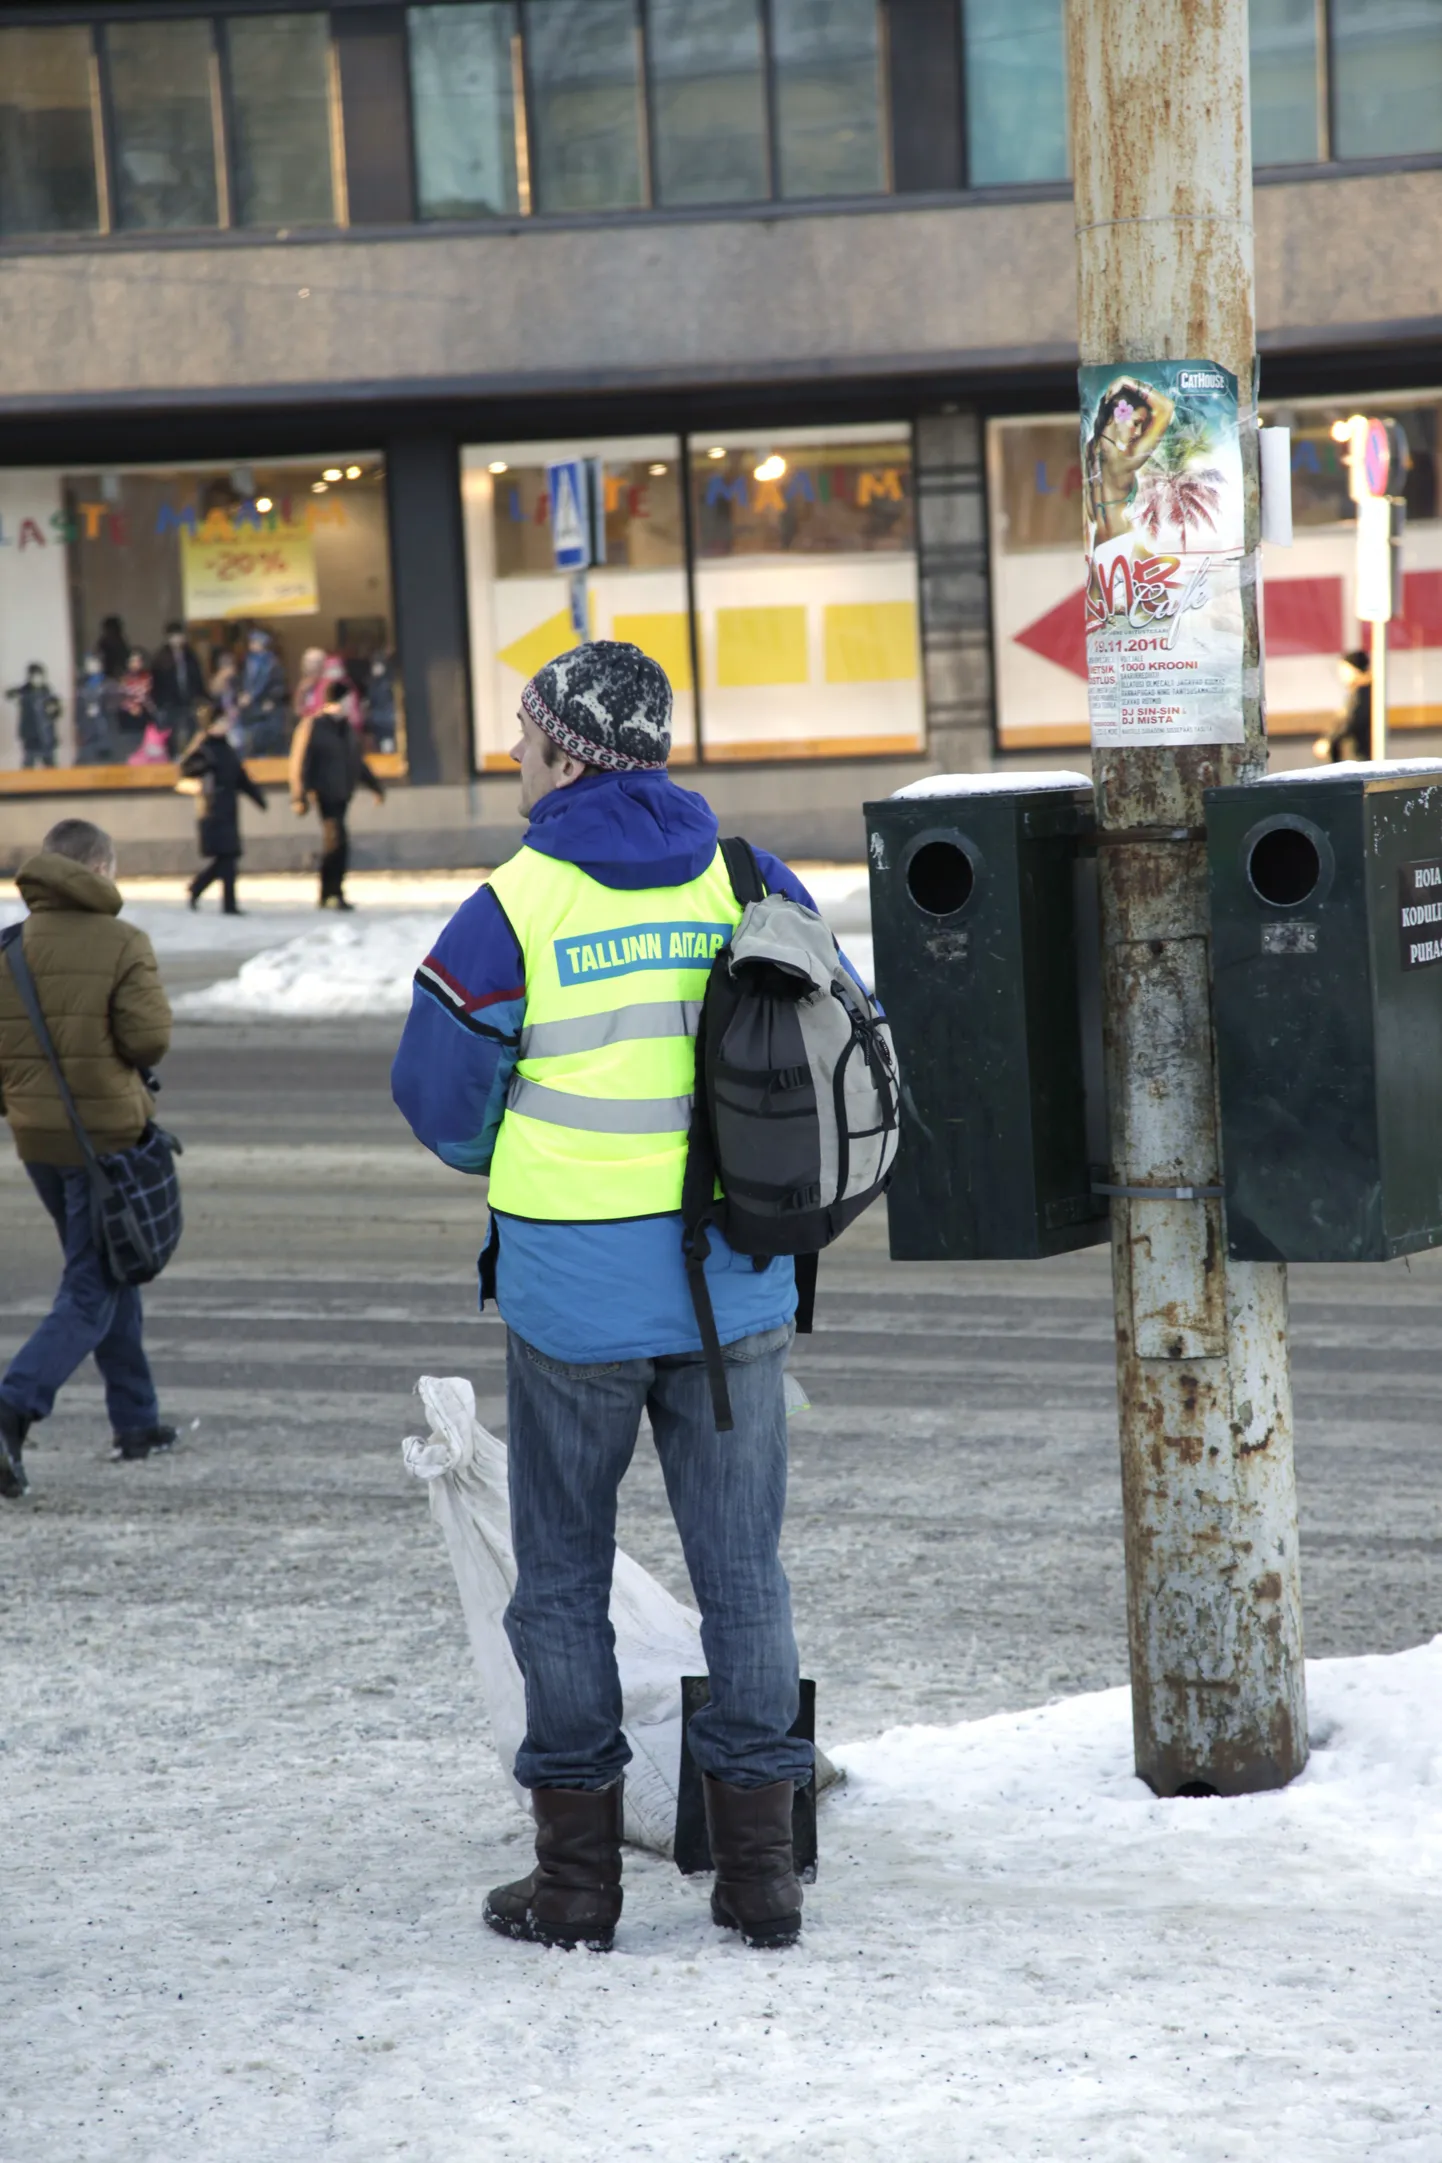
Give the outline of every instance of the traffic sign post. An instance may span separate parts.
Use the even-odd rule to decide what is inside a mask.
[[[575,458],[547,466],[554,568],[570,573],[570,614],[573,633],[579,642],[589,636],[587,570],[605,561],[605,521],[604,478],[599,458]]]

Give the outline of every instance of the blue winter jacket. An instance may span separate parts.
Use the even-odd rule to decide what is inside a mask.
[[[492,1215],[497,1305],[508,1326],[551,1358],[583,1364],[699,1352],[700,1342],[684,1271],[680,1213],[605,1222],[549,1222],[497,1212]],[[490,888],[483,886],[461,906],[416,974],[410,1013],[392,1069],[393,1098],[419,1139],[448,1165],[471,1174],[488,1171],[527,1010],[524,961],[515,933]],[[663,772],[592,774],[544,798],[532,814],[525,844],[538,853],[571,863],[613,890],[639,890],[685,883],[703,873],[717,848],[717,819],[703,797],[679,787]],[[758,1271],[713,1234],[706,1274],[723,1343],[786,1323],[795,1310],[794,1265],[785,1257]],[[756,852],[768,887],[815,907],[804,887],[778,858]]]

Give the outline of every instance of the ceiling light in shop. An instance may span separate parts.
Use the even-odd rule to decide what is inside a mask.
[[[725,457],[726,453],[723,447],[713,447],[707,453],[708,457],[713,460],[719,460]]]
[[[342,469],[338,467],[331,467],[323,470],[322,478],[329,483],[340,482],[343,477]]]
[[[757,465],[754,470],[754,478],[760,482],[779,481],[787,471],[786,460],[779,454],[770,451]]]
[[[315,493],[323,493],[328,492],[328,484],[324,479],[311,484],[311,491]]]
[[[255,498],[255,509],[262,515],[269,513],[273,507],[272,499],[266,495]]]
[[[498,459],[490,462],[487,470],[493,475],[500,475],[505,473],[509,470],[508,461]]]
[[[363,470],[361,466],[353,464],[345,468],[345,479],[354,481],[362,477]]]
[[[653,476],[663,476],[668,470],[667,465],[663,462],[654,462],[649,467],[649,473]]]

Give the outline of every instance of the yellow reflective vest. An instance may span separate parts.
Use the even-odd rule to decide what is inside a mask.
[[[498,1212],[547,1221],[606,1221],[679,1211],[695,1076],[694,1040],[711,959],[728,942],[741,914],[719,847],[705,872],[683,885],[621,891],[603,885],[575,866],[523,847],[490,881],[525,957],[526,1009],[518,1056],[492,1158],[488,1200]]]

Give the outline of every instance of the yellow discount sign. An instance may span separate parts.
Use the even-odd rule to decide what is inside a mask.
[[[180,533],[185,615],[188,620],[231,619],[255,615],[274,616],[317,614],[319,606],[312,534],[295,530],[215,539],[194,536],[187,532]]]

